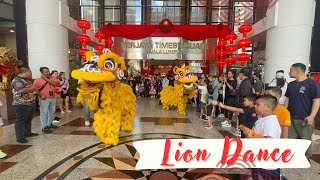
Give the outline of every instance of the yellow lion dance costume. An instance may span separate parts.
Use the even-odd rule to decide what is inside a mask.
[[[105,52],[99,56],[95,56],[93,52],[86,52],[86,57],[87,63],[81,69],[72,71],[71,75],[74,78],[80,80],[78,88],[79,93],[77,97],[77,102],[83,102],[83,99],[86,99],[91,110],[98,110],[94,115],[94,121],[93,125],[95,133],[99,136],[102,141],[107,144],[118,145],[119,130],[128,131],[132,131],[132,123],[136,115],[136,96],[134,95],[130,86],[120,82],[124,75],[122,70],[126,69],[124,58],[121,57],[116,54],[109,51],[110,52]]]
[[[192,99],[194,95],[194,89],[193,82],[197,81],[198,78],[192,74],[192,68],[188,66],[182,65],[181,67],[177,67],[177,65],[173,70],[174,74],[178,75],[178,81],[174,86],[174,87],[170,86],[166,86],[160,93],[160,99],[163,106],[163,109],[170,110],[168,109],[173,108],[177,107],[177,113],[180,115],[186,115],[186,105],[189,99]]]

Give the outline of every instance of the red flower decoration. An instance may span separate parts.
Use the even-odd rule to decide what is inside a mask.
[[[163,19],[159,24],[159,30],[160,28],[161,32],[165,33],[168,33],[172,31],[173,27],[173,26],[172,22],[168,19]]]

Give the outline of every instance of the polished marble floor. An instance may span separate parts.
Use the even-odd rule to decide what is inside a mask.
[[[28,144],[20,144],[16,142],[14,132],[14,124],[4,126],[4,135],[0,141],[0,149],[7,153],[8,157],[0,160],[0,180],[54,179],[137,179],[141,180],[146,179],[158,180],[189,179],[250,179],[250,171],[246,169],[189,169],[167,170],[151,170],[141,171],[135,170],[135,166],[140,156],[132,145],[132,142],[147,139],[182,138],[222,138],[225,136],[233,136],[234,128],[224,129],[219,127],[221,119],[215,119],[214,128],[208,130],[204,129],[205,122],[197,118],[198,117],[196,108],[189,105],[187,106],[188,114],[185,118],[180,116],[174,111],[165,111],[158,105],[158,101],[154,99],[137,98],[137,116],[134,122],[134,129],[131,133],[125,132],[121,132],[118,146],[109,146],[101,143],[98,138],[94,133],[92,127],[86,127],[84,124],[82,108],[73,108],[73,112],[69,114],[58,115],[62,117],[62,121],[56,125],[60,127],[55,130],[53,134],[44,134],[40,132],[40,126],[39,117],[35,117],[33,121],[33,131],[41,134],[37,137],[29,138]],[[315,180],[320,180],[320,139],[313,142],[313,150],[314,154],[311,161],[311,168],[305,169],[282,169],[283,179],[298,180],[302,179]],[[320,134],[319,129],[315,129],[315,134]]]

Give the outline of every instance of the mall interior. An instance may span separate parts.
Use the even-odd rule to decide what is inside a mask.
[[[0,0],[0,111],[2,122],[0,120],[0,179],[6,180],[53,179],[150,179],[154,180],[219,179],[259,179],[320,180],[320,113],[319,109],[320,93],[320,0],[314,0]],[[250,95],[261,95],[272,84],[283,91],[279,97],[292,96],[284,91],[294,92],[292,71],[303,73],[304,66],[307,80],[315,84],[310,90],[314,95],[298,106],[312,113],[312,124],[306,124],[312,130],[310,136],[302,138],[311,140],[310,168],[282,168],[281,173],[274,177],[255,176],[252,170],[240,162],[234,168],[190,169],[153,169],[139,170],[135,168],[140,156],[133,143],[141,140],[172,139],[222,139],[227,136],[233,138],[238,137],[240,132],[238,115],[229,113],[219,106],[207,105],[210,92],[208,87],[213,88],[213,92],[221,103],[228,103],[227,99],[232,96],[231,106],[237,106],[238,96],[244,79],[239,78],[249,72],[250,86]],[[282,138],[290,138],[290,132],[297,120],[291,120],[291,127],[278,126],[290,131],[288,135]],[[292,119],[298,109],[290,106],[290,98],[288,112]],[[50,75],[43,75],[46,69],[41,71],[40,67],[48,67]],[[55,74],[53,70],[57,71],[59,75],[57,81],[51,80]],[[298,67],[292,68],[294,63],[300,63]],[[43,94],[48,88],[48,98]],[[17,81],[23,86],[18,90]],[[207,84],[206,90],[199,89]],[[33,78],[27,75],[31,70]],[[232,81],[236,86],[228,85]],[[27,95],[30,101],[24,101]],[[280,80],[284,80],[281,86]]]

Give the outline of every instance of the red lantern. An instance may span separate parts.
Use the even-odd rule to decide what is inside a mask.
[[[82,19],[82,20],[77,21],[78,28],[79,26],[82,30],[83,35],[84,34],[86,30],[90,29],[91,27],[90,23],[87,21]]]
[[[84,34],[80,35],[79,34],[77,38],[80,43],[83,43],[88,44],[91,40],[92,39],[88,36]]]
[[[233,44],[233,41],[237,39],[239,37],[233,32],[230,33],[230,34],[226,36],[226,39],[230,41],[230,44]]]
[[[105,41],[107,45],[112,45],[113,44],[113,40],[111,39],[106,39],[106,41]]]
[[[249,61],[251,57],[249,56],[251,55],[244,53],[240,53],[242,54],[238,54],[237,58],[238,62],[239,60],[242,67],[245,63],[245,62]]]
[[[240,40],[240,42],[239,40],[237,44],[241,49],[242,47],[242,51],[245,52],[245,48],[250,46],[251,45],[251,41],[248,39],[244,39],[246,38]]]
[[[244,23],[246,24],[241,25],[238,29],[241,34],[242,32],[244,39],[247,35],[247,33],[251,32],[253,28],[252,25],[248,24]]]
[[[78,55],[82,57],[83,60],[85,57],[85,53],[89,50],[82,48],[78,50]]]
[[[97,44],[96,43],[95,48],[98,52],[102,52],[102,51],[105,47],[105,46],[101,44]]]
[[[236,59],[232,57],[229,57],[225,59],[226,63],[228,63],[228,66],[231,67],[235,62],[236,64]]]
[[[224,49],[225,45],[226,47],[227,41],[223,39],[222,39],[218,41],[218,47]]]
[[[218,54],[219,59],[223,59],[223,58],[227,53],[227,51],[225,50],[220,50],[219,49]]]
[[[235,45],[230,45],[226,47],[226,51],[230,54],[231,54],[238,49],[237,48]]]
[[[105,38],[105,36],[102,32],[98,31],[95,35],[95,36],[99,41],[100,43],[101,41],[101,40]]]
[[[223,72],[223,69],[226,62],[223,60],[219,60],[217,61],[218,71],[218,72],[220,76]]]

